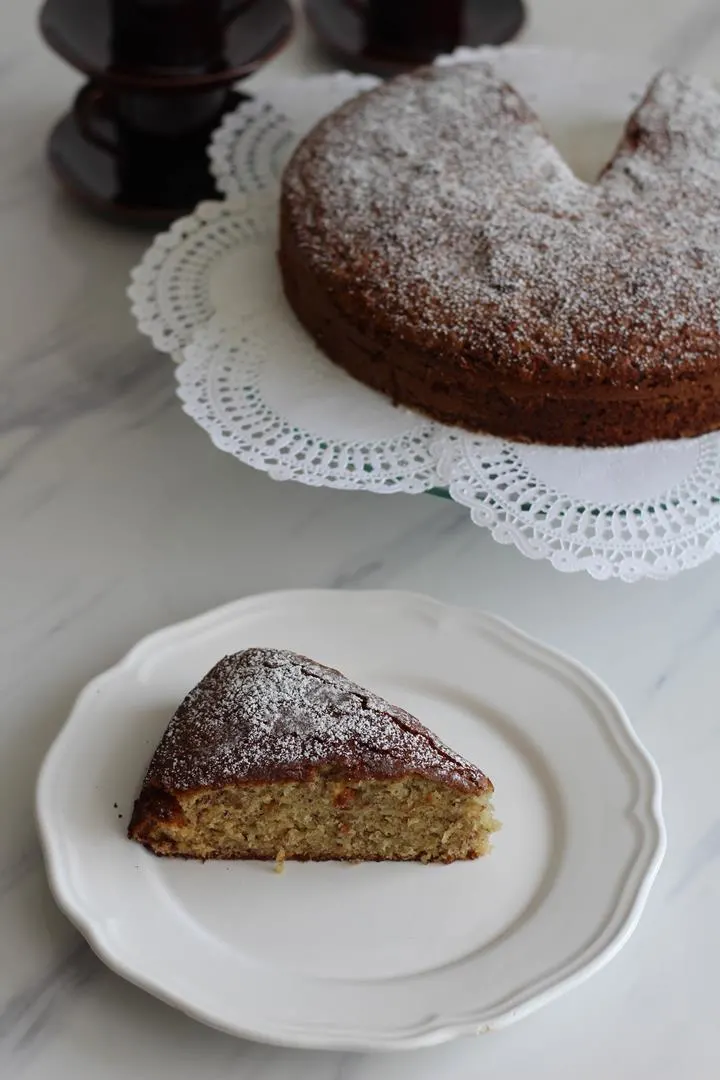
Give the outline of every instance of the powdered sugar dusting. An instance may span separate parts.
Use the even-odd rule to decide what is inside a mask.
[[[186,698],[169,724],[151,762],[146,781],[174,791],[246,781],[276,779],[301,779],[315,766],[336,766],[358,777],[393,776],[415,773],[451,783],[469,791],[481,791],[490,785],[480,771],[454,754],[410,715],[346,679],[342,674],[289,651],[255,648],[222,659]]]
[[[627,139],[596,186],[579,181],[561,158],[529,107],[483,63],[471,63],[437,68],[402,77],[340,108],[302,143],[285,173],[284,187],[295,233],[319,275],[326,274],[329,287],[340,279],[357,312],[365,313],[382,332],[404,335],[430,350],[452,345],[468,363],[492,361],[541,378],[544,368],[562,374],[566,383],[599,381],[632,386],[662,382],[717,361],[720,287],[720,95],[704,81],[667,72],[658,75],[629,125]]]

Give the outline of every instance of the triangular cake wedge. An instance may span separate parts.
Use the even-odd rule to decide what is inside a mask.
[[[206,859],[409,860],[449,862],[475,858],[488,852],[490,834],[497,828],[491,808],[493,784],[481,771],[451,751],[413,716],[348,680],[343,674],[293,652],[255,648],[222,659],[182,702],[155,751],[132,816],[128,835],[159,855]]]

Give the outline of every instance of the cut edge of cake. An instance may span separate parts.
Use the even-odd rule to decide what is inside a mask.
[[[449,862],[480,857],[489,851],[491,834],[498,828],[492,809],[493,784],[481,771],[448,748],[415,717],[347,679],[338,671],[286,650],[251,649],[223,658],[185,698],[170,722],[154,754],[133,812],[127,835],[158,855],[203,859],[312,860]]]

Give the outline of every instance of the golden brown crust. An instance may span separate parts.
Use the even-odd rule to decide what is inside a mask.
[[[226,861],[244,861],[248,860],[279,863],[286,861],[305,862],[342,862],[356,864],[359,859],[341,854],[313,854],[312,856],[300,853],[283,852],[280,859],[275,855],[270,855],[247,849],[242,854],[210,853],[200,860],[204,862],[219,859]],[[482,850],[471,850],[461,856],[455,854],[429,860],[433,862],[448,865],[454,862],[464,860],[471,861],[481,857],[487,852]],[[152,853],[161,858],[175,858],[196,860],[198,856],[159,850],[150,842],[140,842]],[[413,862],[424,861],[416,856],[394,856],[391,860],[384,856],[364,855],[361,862]]]
[[[146,784],[170,793],[224,787],[227,783],[241,784],[310,779],[320,771],[348,778],[398,778],[409,773],[441,780],[470,793],[486,790],[490,783],[481,771],[448,748],[415,717],[346,678],[342,673],[288,650],[254,648],[223,658],[186,697],[176,712],[154,754],[147,773]]]
[[[178,825],[182,824],[184,819],[183,811],[177,799],[173,794],[151,784],[144,784],[142,789],[134,805],[133,811],[128,828],[128,837],[150,847],[150,838],[153,831],[158,825],[168,823]]]

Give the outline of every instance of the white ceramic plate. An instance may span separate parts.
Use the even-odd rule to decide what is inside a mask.
[[[58,902],[103,959],[120,974],[201,1021],[239,1035],[292,1046],[357,1049],[418,1047],[509,1024],[601,968],[624,943],[636,924],[662,857],[664,841],[658,772],[611,694],[583,668],[492,617],[405,593],[305,591],[253,597],[155,634],[86,688],[45,760],[39,780],[37,810],[51,884]],[[263,863],[198,863],[156,858],[124,837],[129,813],[151,753],[179,699],[222,655],[252,645],[286,647],[312,655],[409,709],[493,778],[502,829],[489,858],[445,867],[408,864],[288,864],[282,876]]]

